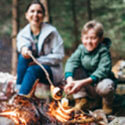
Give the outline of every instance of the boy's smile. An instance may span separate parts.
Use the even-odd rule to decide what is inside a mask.
[[[96,48],[97,48],[98,45],[100,41],[100,39],[96,34],[95,30],[92,28],[90,29],[89,29],[87,33],[83,34],[82,35],[82,39],[81,37],[82,41],[82,42],[85,48],[90,52],[94,50]]]

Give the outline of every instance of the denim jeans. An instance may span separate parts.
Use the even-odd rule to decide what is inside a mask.
[[[41,67],[35,64],[30,66],[29,65],[30,62],[32,62],[32,59],[26,59],[20,54],[18,59],[17,74],[17,85],[21,85],[21,87],[19,91],[19,94],[23,95],[24,93],[24,95],[29,93],[31,90],[37,78],[38,80],[39,78],[39,81],[45,84],[49,84],[49,83],[44,72],[41,68]],[[47,71],[49,75],[51,80],[53,79],[52,74],[52,72],[49,66],[45,65],[43,65],[43,66]]]

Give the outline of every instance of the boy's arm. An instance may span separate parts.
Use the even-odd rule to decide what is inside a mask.
[[[100,56],[100,60],[97,68],[91,75],[92,76],[94,76],[99,80],[109,77],[109,75],[111,72],[111,67],[112,65],[110,53],[109,49],[105,47],[106,48],[102,49]]]
[[[70,77],[68,76],[73,76],[74,69],[80,66],[81,62],[81,57],[80,59],[82,51],[82,49],[80,45],[76,50],[67,61],[65,67],[65,78]]]
[[[73,80],[72,77],[68,77],[67,79],[67,83],[69,83],[65,86],[64,90],[67,94],[71,94],[76,93],[83,87],[88,85],[92,83],[93,81],[91,77],[85,78],[81,80]]]

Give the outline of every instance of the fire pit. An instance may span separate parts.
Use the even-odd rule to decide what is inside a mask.
[[[54,99],[48,103],[45,99],[39,99],[34,96],[34,92],[35,88],[38,83],[37,81],[32,90],[28,96],[21,96],[16,94],[16,93],[7,101],[1,101],[0,106],[0,116],[12,120],[14,123],[14,125],[54,125],[67,125],[71,124],[78,125],[76,124],[88,125],[91,123],[96,123],[100,121],[102,119],[97,119],[92,116],[80,111],[76,113],[73,107],[68,106],[66,107],[63,105],[62,104],[60,100],[54,100]]]
[[[7,99],[3,100],[2,98],[0,105],[0,124],[3,119],[10,122],[5,123],[7,124],[4,123],[4,125],[80,125],[97,125],[95,124],[102,125],[106,125],[107,121],[106,122],[106,117],[103,112],[99,113],[86,113],[81,110],[77,109],[75,109],[75,106],[72,106],[68,105],[68,103],[66,99],[62,98],[62,94],[61,96],[59,92],[55,97],[54,93],[61,89],[57,89],[51,88],[53,91],[54,89],[52,97],[54,97],[53,99],[48,97],[50,99],[48,103],[47,99],[39,99],[33,95],[36,87],[38,83],[38,81],[34,84],[33,88],[28,96],[23,96],[17,95],[14,91],[8,91],[8,93],[12,92],[13,93],[10,97],[10,94],[6,94],[6,96],[9,96],[8,101]],[[8,123],[11,122],[11,124]]]

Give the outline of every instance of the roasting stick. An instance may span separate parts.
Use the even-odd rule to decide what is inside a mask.
[[[29,50],[28,52],[28,55],[32,58],[35,63],[41,67],[41,70],[42,68],[44,72],[49,83],[50,83],[50,87],[51,89],[50,88],[52,96],[55,100],[60,100],[62,96],[60,95],[61,89],[58,87],[54,86],[54,85],[51,80],[47,71],[36,59]]]
[[[33,59],[34,62],[42,68],[46,76],[48,81],[50,84],[51,85],[53,85],[54,87],[54,85],[51,80],[47,71],[36,59],[32,54],[31,52],[28,52],[29,56]]]

